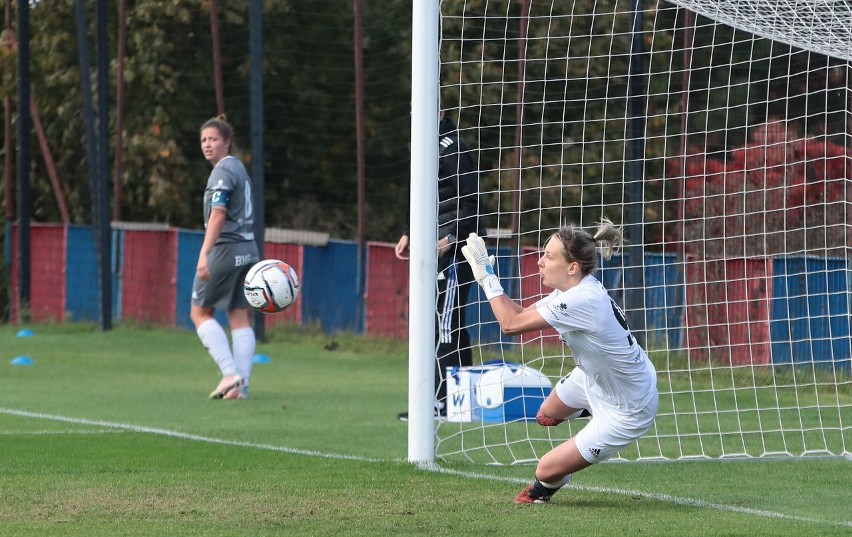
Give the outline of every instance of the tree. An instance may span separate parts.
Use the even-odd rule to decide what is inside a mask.
[[[353,33],[351,4],[332,0],[305,2],[274,0],[264,2],[264,47],[267,225],[325,230],[342,239],[354,236],[357,206],[353,203],[356,181],[355,170]],[[200,0],[141,0],[128,5],[123,136],[122,213],[124,220],[165,223],[183,227],[198,227],[201,222],[201,192],[210,168],[200,155],[197,130],[203,121],[215,114],[209,4]],[[367,168],[368,238],[394,240],[407,215],[407,203],[398,203],[408,182],[408,132],[410,4],[399,0],[368,5],[365,31]],[[31,8],[33,93],[42,116],[74,223],[88,224],[91,220],[73,0],[35,3]],[[219,5],[226,114],[235,129],[236,145],[245,159],[251,160],[248,90],[248,0],[239,0]],[[58,215],[40,155],[34,150],[33,164],[34,219],[41,221],[58,221]],[[4,52],[0,94],[15,96],[14,55]],[[115,32],[111,32],[110,55],[115,70]],[[110,14],[109,28],[116,29],[115,13]],[[90,12],[90,36],[94,36],[94,20]]]

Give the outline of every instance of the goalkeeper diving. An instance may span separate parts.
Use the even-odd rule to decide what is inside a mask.
[[[607,260],[620,249],[623,241],[622,230],[604,217],[594,236],[579,227],[563,226],[549,238],[538,261],[542,285],[554,290],[548,296],[526,308],[506,296],[492,265],[483,239],[472,232],[461,250],[484,292],[504,334],[517,335],[552,328],[557,331],[561,340],[571,348],[576,367],[558,382],[537,413],[536,422],[542,426],[553,427],[568,419],[591,416],[589,422],[574,436],[542,456],[536,468],[534,482],[519,493],[514,501],[519,504],[535,504],[548,502],[553,494],[570,482],[574,473],[611,457],[646,433],[655,419],[659,400],[655,368],[630,331],[623,310],[612,300],[603,286],[595,277],[598,249]]]

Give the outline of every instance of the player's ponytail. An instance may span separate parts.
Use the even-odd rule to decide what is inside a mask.
[[[600,223],[597,231],[594,235],[594,240],[598,243],[601,254],[604,259],[609,259],[614,255],[620,251],[623,244],[623,234],[622,229],[614,224],[608,218],[603,217]]]
[[[593,236],[584,229],[571,225],[562,226],[553,236],[559,239],[562,243],[566,260],[570,262],[578,262],[584,274],[594,274],[597,269],[597,255],[599,250],[603,258],[609,259],[618,252],[623,244],[623,236],[621,228],[612,223],[608,218],[604,217],[600,223],[599,228]]]

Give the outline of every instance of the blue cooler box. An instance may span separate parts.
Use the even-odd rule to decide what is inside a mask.
[[[539,371],[526,366],[514,366],[508,365],[486,372],[478,379],[476,391],[477,403],[481,410],[481,418],[483,422],[496,423],[526,420],[534,420],[541,405],[552,390],[550,379]]]
[[[513,363],[496,362],[479,366],[447,368],[447,420],[453,422],[486,422],[495,423],[534,419],[539,408],[552,389],[552,385],[548,377],[533,368]]]
[[[483,374],[505,365],[501,362],[497,364],[485,364],[481,366],[459,367],[447,367],[446,372],[447,394],[447,420],[451,422],[482,422],[482,410],[477,401],[476,389],[478,381]]]

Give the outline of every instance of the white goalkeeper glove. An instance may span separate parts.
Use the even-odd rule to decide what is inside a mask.
[[[468,263],[471,267],[475,278],[483,290],[488,300],[504,294],[504,291],[497,277],[494,272],[492,264],[493,257],[490,259],[483,239],[475,233],[471,233],[466,241],[466,245],[461,248],[463,254]]]

